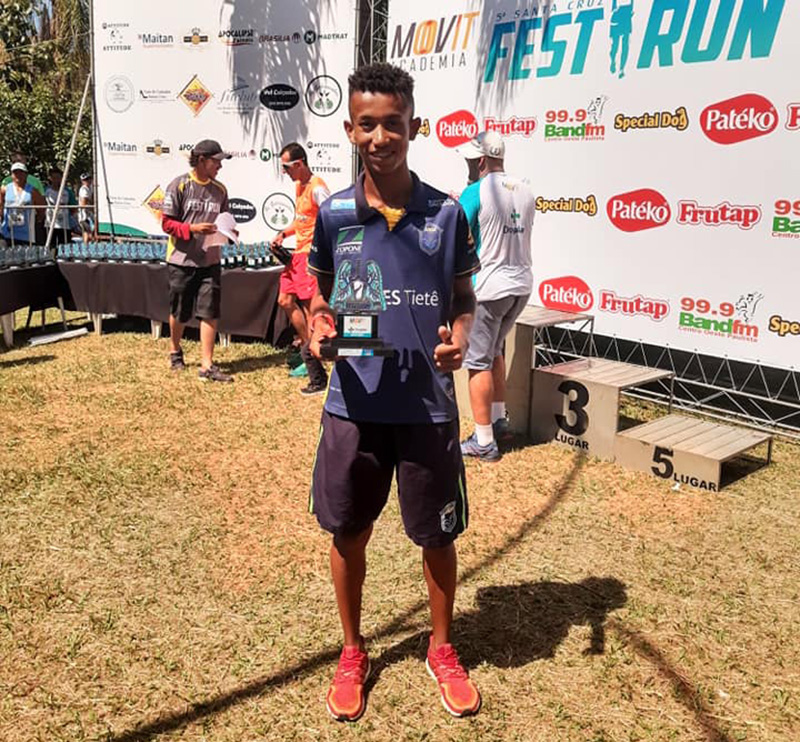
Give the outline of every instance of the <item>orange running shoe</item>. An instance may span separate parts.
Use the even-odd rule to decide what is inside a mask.
[[[434,650],[433,645],[433,639],[431,635],[426,662],[426,666],[430,675],[437,681],[441,695],[442,704],[449,713],[456,717],[461,717],[476,714],[481,706],[481,696],[475,684],[461,664],[455,649],[449,643],[441,645],[438,649]]]
[[[370,663],[367,653],[356,647],[345,646],[342,651],[334,678],[327,694],[326,704],[329,712],[335,720],[354,722],[362,716],[366,707],[364,687],[370,672]]]

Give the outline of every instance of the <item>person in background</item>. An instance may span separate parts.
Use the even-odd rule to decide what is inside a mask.
[[[285,174],[295,182],[296,194],[296,214],[294,222],[285,230],[279,233],[271,245],[281,247],[284,239],[294,234],[296,238],[296,247],[280,278],[279,305],[283,308],[301,341],[301,355],[304,363],[291,372],[291,376],[301,376],[307,371],[310,383],[301,389],[301,393],[307,396],[323,393],[327,386],[327,373],[321,361],[312,355],[308,348],[309,336],[308,327],[310,302],[316,291],[318,281],[308,270],[308,260],[316,219],[321,205],[331,193],[322,178],[313,174],[308,165],[306,152],[300,144],[293,142],[284,146],[280,153],[281,166]]]
[[[79,204],[78,217],[78,221],[82,234],[83,241],[86,245],[93,237],[95,232],[94,203],[93,182],[92,173],[85,172],[80,175],[81,183],[78,195]]]
[[[170,299],[170,368],[175,372],[183,371],[185,366],[181,343],[186,323],[194,316],[200,320],[201,366],[197,376],[203,381],[232,382],[234,377],[223,373],[213,361],[213,355],[220,309],[221,287],[220,244],[207,244],[206,237],[218,231],[215,222],[220,213],[229,211],[227,190],[216,178],[224,160],[233,157],[215,140],[202,140],[195,145],[190,154],[191,171],[172,180],[166,188],[162,214],[162,228],[169,237],[167,252]]]
[[[44,196],[28,182],[27,166],[22,162],[14,162],[11,167],[12,173],[11,180],[5,185],[0,186],[0,213],[2,213],[2,224],[0,224],[0,234],[7,244],[16,245],[30,245],[36,243],[36,222],[43,222],[45,215],[44,209],[35,209],[31,206],[41,207],[45,206]]]
[[[49,181],[45,191],[45,199],[48,206],[45,221],[45,226],[48,230],[55,219],[52,242],[54,245],[69,243],[72,237],[71,222],[71,217],[77,202],[74,192],[69,185],[65,185],[60,202],[58,202],[58,196],[63,178],[63,172],[57,167],[52,167],[49,173]],[[56,203],[59,203],[59,209],[55,209]]]
[[[476,243],[481,265],[474,284],[477,306],[468,352],[464,364],[469,373],[469,394],[476,431],[461,443],[462,454],[486,461],[499,461],[500,453],[496,439],[510,436],[505,405],[505,380],[504,339],[527,304],[533,285],[531,247],[531,233],[535,209],[535,197],[525,182],[504,172],[505,145],[500,135],[492,131],[484,131],[457,150],[467,160],[469,183],[460,198]]]
[[[45,192],[45,188],[42,182],[35,175],[28,173],[27,182],[44,197]],[[10,163],[21,163],[27,166],[28,162],[28,157],[24,154],[20,152],[13,152],[10,156]],[[9,173],[3,180],[1,185],[5,186],[12,180],[12,176]]]

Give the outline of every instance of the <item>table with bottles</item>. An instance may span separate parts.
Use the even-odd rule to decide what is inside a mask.
[[[14,312],[24,307],[37,309],[60,305],[69,304],[69,290],[50,251],[38,246],[10,246],[0,247],[0,324],[2,328],[5,344],[10,347],[13,343],[14,323]]]
[[[113,314],[143,317],[151,320],[154,336],[160,336],[161,326],[169,317],[168,271],[166,261],[166,242],[71,243],[58,246],[57,253],[58,266],[69,286],[76,308],[92,315],[96,331],[100,330],[103,314]],[[263,339],[275,344],[288,323],[284,312],[278,308],[279,277],[284,267],[273,259],[267,242],[250,245],[229,245],[221,247],[222,277],[221,314],[218,327],[220,334],[226,337],[233,335]]]

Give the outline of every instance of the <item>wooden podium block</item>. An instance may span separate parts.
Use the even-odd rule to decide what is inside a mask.
[[[723,463],[765,442],[769,443],[768,461],[771,457],[772,436],[767,433],[729,426],[677,415],[669,415],[655,421],[641,425],[618,434],[615,449],[617,462],[629,468],[650,473],[660,478],[714,492],[719,490]]]
[[[530,427],[534,442],[554,441],[593,456],[613,460],[615,453],[615,440],[618,429],[620,392],[624,389],[671,377],[671,372],[607,360],[591,358],[572,361],[534,369]]]

